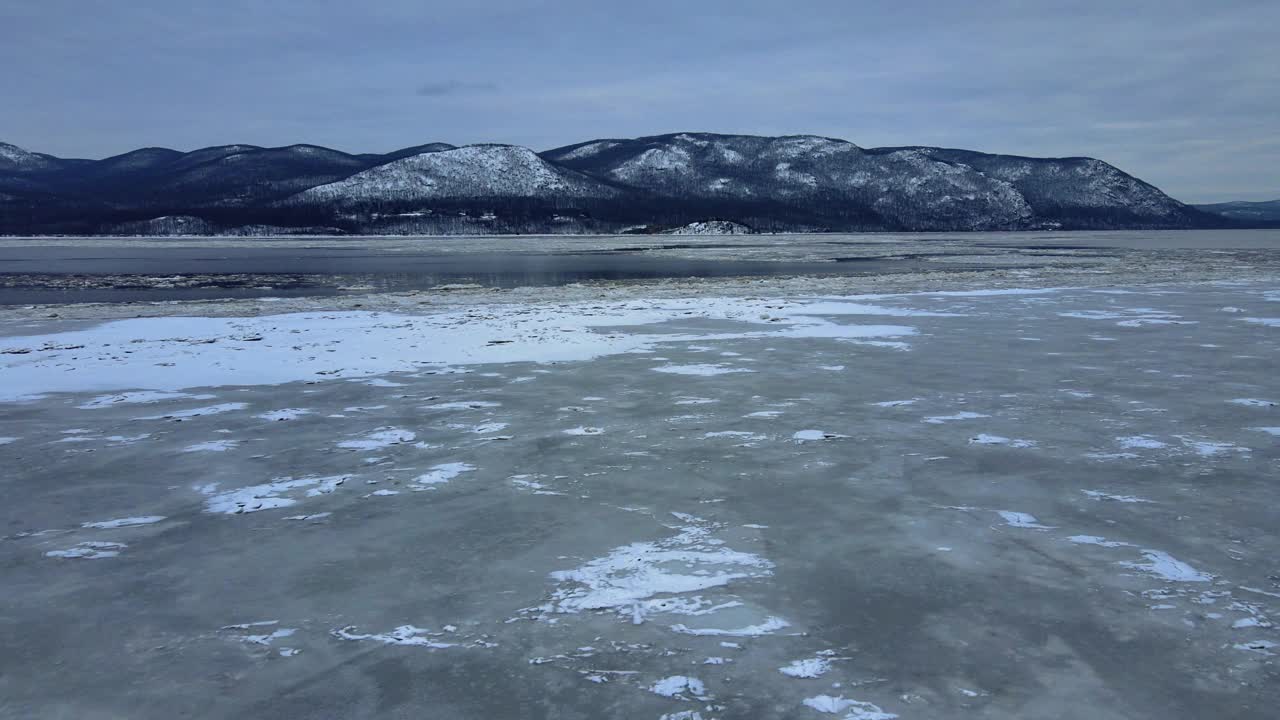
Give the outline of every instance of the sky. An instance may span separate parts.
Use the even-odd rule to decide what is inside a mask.
[[[99,158],[153,145],[186,150],[234,142],[271,146],[308,142],[351,152],[382,152],[432,141],[513,143],[541,150],[591,139],[695,131],[772,135],[813,134],[842,138],[862,146],[931,145],[1037,156],[1098,156],[1188,202],[1280,199],[1280,1],[1058,0],[726,1],[347,0],[0,0],[0,141],[59,156]]]

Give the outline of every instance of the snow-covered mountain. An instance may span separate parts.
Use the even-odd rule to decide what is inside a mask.
[[[760,203],[810,217],[810,221],[836,226],[863,225],[881,229],[964,230],[1067,226],[1086,227],[1184,227],[1205,224],[1205,217],[1150,186],[1101,161],[1086,158],[1038,159],[922,147],[864,149],[842,140],[812,136],[769,137],[686,133],[625,140],[597,140],[544,152],[543,157],[588,174],[685,201],[693,199],[740,205],[744,213]]]
[[[10,172],[21,173],[47,171],[56,168],[59,160],[50,156],[32,152],[11,144],[0,142],[0,172]]]
[[[0,232],[97,233],[158,218],[197,217],[216,232],[249,226],[336,227],[345,232],[611,232],[639,226],[672,228],[716,218],[764,231],[971,230],[1058,228],[1174,228],[1231,226],[1234,220],[1187,206],[1103,161],[1089,158],[1028,158],[931,147],[863,148],[845,140],[807,135],[778,137],[682,133],[639,138],[594,140],[538,153],[520,146],[425,144],[381,154],[350,154],[314,145],[267,148],[250,145],[226,145],[185,152],[161,148],[145,148],[98,161],[61,159],[0,143]]]
[[[1037,158],[989,154],[964,150],[917,147],[900,149],[881,149],[876,152],[918,152],[936,160],[969,167],[991,178],[1008,183],[1025,199],[1035,216],[1050,221],[1076,222],[1091,217],[1120,224],[1169,223],[1175,226],[1198,217],[1194,209],[1171,198],[1157,188],[1123,172],[1108,163],[1093,158]]]
[[[291,204],[324,204],[347,205],[364,203],[409,202],[446,199],[516,198],[545,200],[614,198],[620,194],[617,189],[575,172],[549,163],[527,148],[507,145],[474,145],[454,149],[428,152],[396,160],[358,173],[340,181],[311,188],[288,199]]]

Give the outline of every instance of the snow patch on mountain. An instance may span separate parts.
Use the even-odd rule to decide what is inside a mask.
[[[501,145],[474,145],[455,149],[416,155],[372,168],[340,181],[312,188],[294,196],[290,201],[301,204],[399,200],[406,201],[445,198],[608,198],[617,195],[616,190],[600,182],[552,165],[527,148]]]

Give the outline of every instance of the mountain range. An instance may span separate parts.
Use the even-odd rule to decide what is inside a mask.
[[[638,138],[594,140],[540,152],[513,145],[429,143],[384,154],[351,154],[307,144],[274,148],[231,144],[186,152],[148,147],[101,160],[64,159],[0,143],[0,234],[236,234],[315,233],[368,234],[653,232],[676,227],[753,229],[757,231],[948,231],[1050,229],[1172,229],[1240,226],[1251,219],[1187,205],[1111,165],[1093,158],[1035,158],[931,147],[864,148],[843,140],[813,136],[768,137],[703,133],[681,133]]]
[[[1226,217],[1251,226],[1260,227],[1280,227],[1280,199],[1268,201],[1237,201],[1209,204],[1202,204],[1194,205],[1198,209]]]

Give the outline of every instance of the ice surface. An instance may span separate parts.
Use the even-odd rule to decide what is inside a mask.
[[[1111,548],[1123,547],[1130,546],[1130,543],[1108,540],[1102,537],[1087,535],[1075,535],[1067,538],[1068,541],[1079,544],[1088,544]]]
[[[760,623],[742,627],[726,629],[722,628],[691,628],[684,624],[675,624],[670,627],[676,633],[697,636],[755,637],[772,634],[779,630],[789,627],[790,623],[778,617],[770,616]]]
[[[1122,565],[1154,574],[1166,580],[1177,582],[1209,582],[1213,581],[1213,576],[1196,570],[1189,565],[1174,558],[1164,551],[1145,549],[1140,552],[1149,561],[1145,563],[1131,562],[1121,563]]]
[[[233,440],[214,440],[194,444],[187,446],[182,450],[185,452],[224,452],[236,448],[240,442]]]
[[[444,634],[439,632],[434,633],[428,629],[416,627],[412,625],[401,625],[386,633],[359,634],[355,632],[355,626],[349,626],[334,630],[332,634],[341,639],[352,641],[371,641],[391,645],[413,646],[434,649],[443,649],[455,647],[456,643],[445,642],[434,639]]]
[[[795,432],[791,437],[798,442],[807,442],[846,438],[849,436],[820,430],[807,429]]]
[[[51,349],[36,353],[0,355],[0,369],[8,380],[0,389],[0,401],[11,401],[53,392],[143,390],[170,392],[206,386],[278,384],[316,378],[359,378],[437,366],[516,362],[547,362],[587,360],[607,355],[647,350],[662,342],[765,337],[790,338],[893,338],[916,334],[908,326],[839,324],[805,312],[806,303],[793,303],[779,309],[770,301],[733,298],[697,298],[680,300],[641,300],[600,304],[535,305],[513,310],[479,307],[414,316],[358,311],[305,313],[241,318],[163,317],[112,321],[87,329],[47,335],[12,337],[12,342]],[[692,315],[757,325],[759,330],[705,335],[647,333],[597,332],[595,328],[655,325]],[[691,374],[718,373],[728,368],[694,365]],[[130,346],[129,354],[117,351],[120,345]]]
[[[658,681],[649,688],[651,692],[665,697],[681,699],[687,699],[687,696],[696,697],[702,697],[706,695],[706,688],[702,681],[695,678],[684,676],[670,676]]]
[[[1003,510],[997,512],[1005,521],[1006,524],[1012,527],[1029,529],[1048,530],[1053,528],[1047,526],[1041,525],[1035,516],[1026,513]]]
[[[969,444],[986,445],[1004,445],[1017,448],[1025,448],[1034,447],[1036,443],[1032,441],[1020,439],[1011,439],[1006,437],[987,434],[983,433],[969,439]]]
[[[205,488],[204,492],[208,497],[205,504],[205,512],[225,514],[242,514],[293,506],[300,501],[299,492],[305,497],[331,493],[351,476],[328,476],[327,477],[281,478],[268,483],[220,492],[213,488]]]
[[[665,373],[681,375],[711,376],[738,373],[746,373],[755,372],[749,369],[726,367],[722,365],[708,364],[689,364],[685,365],[665,365],[653,368],[654,371]]]
[[[75,559],[96,559],[116,557],[127,545],[122,543],[105,541],[88,541],[79,543],[74,547],[62,550],[49,551],[44,554],[48,557]]]
[[[932,416],[924,418],[922,422],[933,424],[941,424],[946,422],[964,420],[975,419],[989,417],[988,415],[969,411],[961,411],[950,415],[938,416]]]
[[[831,664],[830,660],[824,657],[816,657],[793,661],[787,665],[779,668],[779,672],[789,677],[811,679],[820,677],[830,670]]]
[[[491,401],[453,401],[434,404],[426,406],[427,409],[447,410],[462,409],[479,409],[499,407],[502,403]]]
[[[314,412],[308,409],[292,408],[271,411],[256,415],[257,418],[272,421],[290,421]]]
[[[886,712],[872,703],[852,700],[839,696],[818,695],[813,697],[806,698],[802,701],[804,705],[819,712],[831,714],[845,713],[844,720],[892,720],[899,715]]]
[[[1103,501],[1112,501],[1124,503],[1151,503],[1152,501],[1134,496],[1110,494],[1094,490],[1081,490],[1082,493],[1093,499]]]
[[[575,570],[554,572],[551,577],[561,583],[554,595],[553,610],[562,613],[621,608],[630,618],[641,601],[659,595],[678,595],[726,585],[738,579],[767,576],[772,565],[757,556],[716,547],[699,546],[686,532],[671,539],[657,543],[638,543],[620,548]],[[701,572],[685,571],[701,567]]]
[[[603,429],[595,427],[581,426],[562,431],[564,434],[577,436],[592,435],[598,435],[603,433]]]
[[[449,482],[463,473],[473,471],[475,467],[465,462],[453,462],[451,463],[444,463],[433,466],[429,472],[417,476],[413,481],[416,486],[425,487]]]
[[[1234,404],[1251,407],[1274,407],[1278,404],[1274,401],[1250,398],[1241,398],[1228,401]]]
[[[349,440],[338,443],[338,447],[348,449],[365,451],[374,450],[414,441],[416,436],[413,432],[397,428],[385,427],[370,433],[361,438]]]
[[[213,399],[216,395],[208,394],[192,394],[180,392],[137,391],[99,396],[77,407],[81,409],[100,409],[122,404],[146,404],[179,399],[189,399],[198,400]]]
[[[1147,436],[1130,436],[1117,438],[1116,441],[1120,447],[1128,449],[1160,449],[1168,447],[1166,443]]]
[[[1248,317],[1243,319],[1244,321],[1255,324],[1263,325],[1269,327],[1280,327],[1280,318],[1270,318]]]
[[[164,516],[139,516],[122,518],[112,520],[82,523],[82,527],[86,528],[101,529],[110,529],[128,527],[158,523],[166,519]]]
[[[241,410],[249,406],[245,403],[231,402],[210,406],[188,409],[160,415],[138,417],[137,420],[151,420],[184,419],[209,415],[214,415]]]

